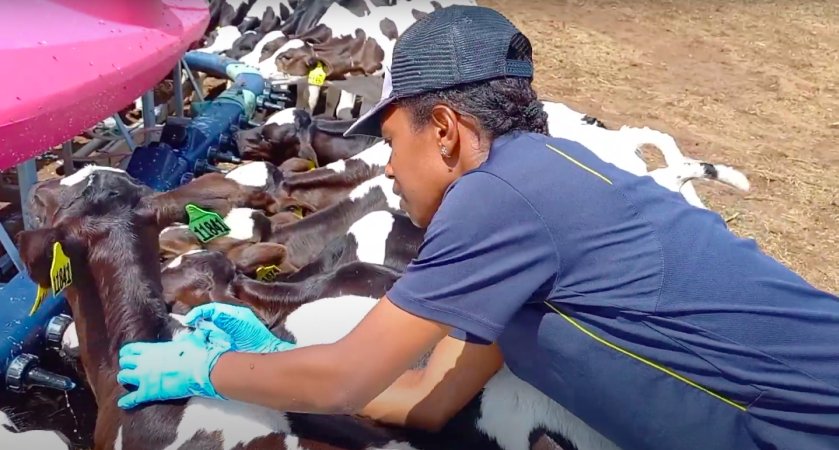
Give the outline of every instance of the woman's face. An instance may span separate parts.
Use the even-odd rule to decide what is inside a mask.
[[[456,123],[449,123],[443,118],[436,118],[417,132],[413,129],[410,111],[397,105],[389,107],[382,116],[382,136],[392,149],[391,157],[385,169],[385,175],[394,180],[394,192],[402,198],[400,204],[416,226],[424,228],[428,226],[433,216],[441,204],[444,192],[460,174],[455,159],[457,132],[448,128],[457,127]],[[441,154],[441,146],[445,144],[453,156],[448,158]]]

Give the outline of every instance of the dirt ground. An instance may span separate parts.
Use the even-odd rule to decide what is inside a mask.
[[[541,97],[565,103],[578,111],[598,117],[611,129],[622,125],[647,126],[671,134],[686,156],[730,165],[744,172],[752,185],[748,193],[714,182],[693,182],[708,207],[722,214],[735,234],[755,239],[762,249],[822,289],[839,293],[839,86],[839,3],[810,1],[636,0],[632,1],[480,0],[479,4],[496,8],[510,18],[532,41],[537,72],[536,86]]]

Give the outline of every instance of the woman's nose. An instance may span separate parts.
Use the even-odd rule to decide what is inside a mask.
[[[392,166],[390,160],[389,160],[385,167],[384,171],[384,175],[389,179],[394,179],[393,167]]]

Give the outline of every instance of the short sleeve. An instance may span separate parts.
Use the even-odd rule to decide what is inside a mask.
[[[530,299],[540,295],[546,296],[556,277],[558,262],[554,244],[540,216],[523,196],[505,181],[488,172],[471,172],[461,177],[447,192],[440,207],[433,217],[417,256],[407,267],[404,274],[387,293],[388,298],[399,307],[413,314],[449,325],[455,330],[451,335],[460,339],[494,342],[515,313]]]

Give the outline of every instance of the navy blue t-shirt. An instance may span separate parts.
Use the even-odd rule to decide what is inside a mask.
[[[762,442],[772,442],[779,448],[831,448],[839,437],[839,299],[817,289],[760,250],[753,240],[739,238],[729,231],[717,213],[690,206],[681,195],[661,187],[649,177],[638,177],[602,161],[578,143],[533,133],[514,133],[495,140],[487,161],[452,184],[428,228],[418,255],[387,295],[396,305],[414,314],[452,326],[454,336],[481,342],[498,342],[510,369],[624,449],[685,448],[756,448]]]

